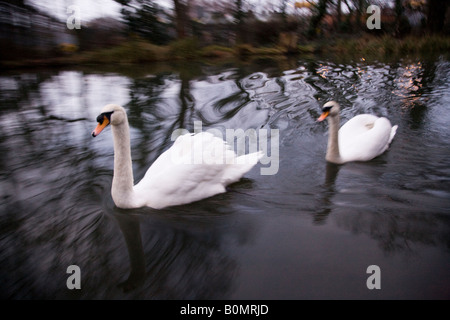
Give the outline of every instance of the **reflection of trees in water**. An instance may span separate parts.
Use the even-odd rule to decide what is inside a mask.
[[[2,297],[11,298],[180,298],[205,299],[224,298],[233,288],[233,280],[239,266],[227,249],[226,244],[229,238],[245,238],[250,228],[238,230],[221,228],[224,219],[197,213],[198,220],[209,220],[210,228],[196,229],[174,217],[166,220],[155,218],[152,211],[125,217],[110,213],[113,207],[110,197],[112,166],[111,150],[104,156],[104,145],[94,145],[89,133],[94,119],[68,119],[52,116],[52,106],[41,104],[40,84],[49,77],[32,76],[12,92],[0,91],[8,106],[0,112],[0,174],[1,199],[0,246]],[[134,132],[132,149],[133,159],[138,166],[136,177],[144,173],[155,158],[171,144],[170,135],[174,129],[192,127],[192,121],[206,116],[215,126],[233,118],[236,123],[226,122],[229,126],[246,124],[241,113],[251,106],[269,108],[269,116],[288,118],[287,111],[296,98],[306,93],[310,108],[317,107],[312,95],[316,92],[325,99],[327,80],[333,77],[331,71],[317,81],[309,79],[309,71],[298,70],[295,81],[283,76],[271,77],[254,72],[232,71],[232,75],[219,81],[230,81],[236,90],[225,92],[204,110],[197,110],[198,82],[206,77],[222,74],[223,70],[213,68],[204,73],[159,73],[152,77],[130,79],[129,121]],[[376,176],[392,175],[396,181],[387,183],[400,189],[396,195],[383,188],[374,194],[342,194],[341,189],[346,186],[345,174],[349,166],[328,168],[325,180],[313,185],[303,194],[306,201],[314,200],[314,223],[321,224],[335,221],[338,226],[352,232],[366,234],[376,240],[385,252],[407,251],[420,244],[449,248],[449,222],[442,210],[446,202],[435,204],[436,212],[419,212],[427,206],[411,191],[406,198],[404,191],[425,188],[443,190],[447,181],[429,182],[426,177],[436,174],[436,166],[419,170],[423,180],[417,181],[417,168],[402,163],[388,164],[379,159],[364,168],[374,168],[374,174],[364,169],[360,175],[378,181]],[[69,291],[64,287],[67,279],[66,268],[72,264],[80,265],[82,273],[82,291]],[[348,196],[360,201],[367,197],[370,201],[383,200],[368,211],[340,203]],[[201,205],[210,208],[229,207],[220,196],[216,201],[189,206],[181,214],[195,214]],[[392,89],[394,79],[399,76],[394,68],[379,79],[390,79],[380,96]],[[422,70],[421,77],[430,80],[419,89],[426,95],[436,84],[431,75]],[[309,124],[294,118],[298,123],[287,129],[294,133],[303,133]],[[252,200],[251,205],[262,211],[266,210],[263,204]],[[412,121],[423,121],[424,115],[419,112],[415,117]],[[444,159],[438,173],[445,173],[447,167]],[[289,114],[294,116],[307,111],[299,109]],[[325,160],[321,157],[317,165],[325,167]],[[293,83],[300,83],[299,91],[294,91]],[[73,136],[79,131],[86,131],[87,135]],[[268,83],[278,89],[270,92]],[[316,134],[308,136],[315,144]],[[282,191],[279,196],[280,204],[284,200]],[[415,163],[417,159],[409,157],[408,162]],[[119,288],[129,273],[131,277]],[[313,167],[317,159],[312,158],[310,163]],[[166,91],[175,87],[175,94]],[[264,121],[273,121],[264,114]],[[347,82],[337,79],[343,87]],[[348,65],[342,72],[351,71]],[[412,212],[401,212],[416,207]],[[432,201],[427,196],[422,201]],[[217,87],[212,83],[208,89]],[[316,86],[311,90],[310,82]]]
[[[426,60],[406,62],[398,65],[393,68],[391,73],[392,79],[392,92],[399,100],[399,110],[404,113],[409,113],[410,119],[408,124],[413,130],[422,129],[427,114],[428,108],[426,107],[427,101],[427,96],[434,88],[433,82],[435,77],[436,66],[435,62],[430,62]]]
[[[162,73],[149,77],[134,79],[129,88],[131,100],[127,106],[130,110],[129,119],[131,127],[138,130],[140,135],[135,141],[136,145],[132,146],[133,157],[140,166],[139,171],[141,175],[155,158],[171,145],[171,138],[174,131],[181,128],[193,132],[194,121],[201,120],[203,129],[222,127],[226,121],[231,120],[227,127],[246,129],[253,126],[256,118],[255,113],[264,114],[258,125],[263,126],[266,119],[266,111],[258,110],[257,106],[250,104],[247,91],[241,84],[241,75],[234,79],[230,79],[219,77],[219,82],[231,84],[220,88],[215,94],[220,97],[218,101],[208,101],[206,106],[196,101],[196,97],[202,98],[203,93],[209,94],[208,90],[217,90],[217,86],[213,89],[208,79],[213,68],[198,68],[194,66],[180,66],[176,73]],[[197,86],[190,85],[192,81],[196,81]],[[202,82],[207,86],[197,85]],[[215,73],[212,77],[218,77]],[[135,156],[137,152],[141,153]]]
[[[343,121],[347,116],[345,109],[355,108],[348,117],[353,116],[357,113],[372,113],[390,118],[401,112],[409,112],[411,119],[409,124],[414,129],[419,129],[426,118],[427,110],[427,96],[435,87],[436,61],[427,59],[407,60],[399,62],[369,63],[362,61],[349,64],[340,64],[328,61],[310,61],[304,64],[310,76],[305,78],[307,83],[316,90],[316,97],[324,101],[335,100],[341,102]]]
[[[442,215],[423,212],[421,213],[412,213],[387,210],[380,212],[367,211],[363,212],[350,212],[340,214],[336,219],[338,226],[357,234],[367,234],[376,241],[381,249],[386,253],[408,252],[413,253],[419,244],[434,247],[442,247],[450,250],[450,235],[449,237],[450,222],[448,218]]]
[[[418,245],[437,247],[450,248],[450,220],[447,214],[450,201],[441,199],[441,203],[437,202],[439,198],[430,197],[420,192],[401,188],[392,189],[385,179],[392,173],[381,156],[370,163],[352,163],[341,166],[326,163],[326,170],[325,182],[318,190],[319,194],[317,208],[313,216],[313,223],[320,224],[331,221],[339,227],[356,234],[366,234],[376,241],[381,249],[386,253],[415,252]],[[360,178],[373,180],[373,185],[368,186]],[[337,179],[339,172],[340,180]]]
[[[112,173],[98,165],[99,154],[104,148],[91,148],[92,138],[87,134],[85,138],[73,139],[73,132],[79,130],[83,118],[76,121],[53,117],[44,105],[39,108],[26,107],[3,115],[1,121],[8,124],[0,129],[3,133],[0,140],[1,157],[0,184],[3,194],[0,205],[2,218],[0,226],[3,235],[0,241],[2,268],[2,298],[110,298],[127,296],[117,286],[128,272],[127,255],[123,239],[111,219],[102,213],[97,204],[102,203],[109,208],[113,206],[109,195]],[[236,265],[221,248],[222,233],[209,231],[198,234],[162,224],[155,228],[144,223],[143,249],[147,278],[136,291],[129,292],[131,296],[157,298],[215,298],[225,296],[229,289]],[[144,113],[153,114],[142,100],[130,109],[133,125],[145,137],[150,131]],[[69,291],[66,287],[66,268],[73,263],[80,266],[82,274],[82,291]],[[25,94],[10,104],[30,105],[29,97],[40,99],[39,84],[36,84]],[[158,79],[150,79],[157,84],[149,87],[144,80],[136,86],[142,90],[150,88],[149,97],[157,97],[162,81]],[[185,99],[183,110],[189,108],[187,78],[179,99]],[[162,143],[149,144],[144,137],[140,152],[147,153],[149,147],[160,146]]]
[[[400,70],[404,69],[404,64],[372,64],[360,62],[342,65],[310,61],[305,64],[306,68],[297,72],[303,78],[295,79],[304,85],[310,85],[313,89],[308,91],[308,99],[315,92],[318,97],[325,99],[331,94],[349,101],[348,108],[350,109],[353,101],[357,101],[356,107],[362,108],[361,112],[379,112],[381,116],[396,112],[395,106],[387,105],[380,106],[373,104],[381,97],[391,97],[396,84],[396,80],[402,77]],[[213,102],[208,110],[196,110],[195,114],[190,113],[191,117],[186,117],[184,110],[177,113],[182,118],[172,117],[175,123],[179,124],[193,117],[199,117],[208,125],[221,125],[229,119],[238,118],[242,115],[242,110],[249,107],[252,103],[269,102],[270,113],[275,111],[278,116],[288,109],[289,103],[283,110],[283,102],[290,100],[283,96],[284,92],[292,93],[291,82],[283,77],[268,78],[266,73],[259,72],[255,73],[244,72],[240,69],[227,79],[234,79],[235,90],[227,91],[218,99]],[[379,240],[381,246],[387,250],[391,248],[402,248],[398,240],[405,236],[404,243],[410,241],[416,243],[434,243],[433,236],[426,236],[428,232],[413,231],[415,227],[420,228],[422,223],[431,227],[434,221],[425,219],[416,224],[407,223],[410,233],[401,227],[397,229],[396,220],[402,225],[402,217],[393,218],[392,224],[382,220],[377,221],[379,215],[369,215],[375,220],[371,223],[382,225],[386,229],[380,228],[378,233],[373,233],[364,226],[365,222],[359,219],[355,219],[356,226],[352,226],[351,230],[361,230]],[[319,202],[317,211],[314,215],[314,222],[320,224],[325,223],[332,212],[336,210],[335,198],[340,195],[335,183],[339,167],[326,164],[327,171],[325,181],[318,190],[321,194],[316,196]],[[420,73],[413,76],[423,83],[417,91],[421,94],[433,89],[433,75],[433,68],[428,68],[423,62]],[[195,106],[195,101],[190,97],[195,96],[196,87],[181,86],[180,97],[184,95],[189,97],[183,105]],[[422,122],[426,114],[417,112],[418,107],[411,111],[415,121]],[[277,89],[269,93],[271,84],[276,85]],[[362,106],[367,99],[374,99],[366,106]],[[412,214],[406,221],[412,221],[416,219]],[[362,222],[361,229],[358,229],[358,221]],[[264,89],[259,96],[259,87]],[[380,215],[379,219],[385,219],[385,215]],[[419,233],[423,237],[415,237]],[[353,220],[349,216],[349,223]],[[359,95],[362,100],[357,100]],[[263,100],[255,100],[255,97]],[[401,103],[401,99],[395,103]],[[342,209],[338,206],[337,211]],[[442,244],[442,237],[439,243]]]
[[[95,247],[104,252],[105,241],[99,236],[101,221],[101,215],[97,206],[99,198],[103,198],[111,176],[106,172],[78,163],[78,170],[72,170],[70,162],[65,159],[64,164],[49,161],[48,157],[42,157],[39,164],[28,162],[26,168],[17,168],[6,177],[2,177],[0,183],[9,187],[1,203],[1,221],[2,237],[0,241],[2,268],[2,293],[12,298],[53,298],[56,292],[64,293],[65,281],[65,268],[73,263],[83,266],[83,271],[89,273],[89,268],[85,265]],[[52,154],[60,160],[68,156],[76,163],[81,150],[75,148],[63,154]]]
[[[27,74],[24,81],[19,81],[15,92],[9,92],[8,109],[0,114],[1,130],[0,148],[1,152],[0,183],[2,194],[0,205],[2,235],[0,242],[2,297],[11,298],[49,298],[70,296],[65,286],[66,277],[65,270],[70,264],[78,264],[84,266],[89,253],[94,248],[104,246],[104,242],[96,231],[102,224],[101,214],[98,208],[98,199],[103,197],[103,193],[108,187],[111,177],[109,173],[95,166],[93,160],[96,156],[94,150],[88,147],[90,140],[89,133],[84,138],[74,137],[73,132],[79,131],[83,132],[82,119],[67,119],[53,116],[51,111],[54,106],[47,106],[40,103],[43,99],[40,85],[49,78],[40,75]],[[89,273],[89,266],[83,269]]]
[[[2,127],[2,138],[0,142],[1,156],[0,185],[2,192],[0,203],[2,237],[0,241],[2,268],[2,298],[53,298],[57,296],[64,297],[68,295],[65,286],[66,277],[65,270],[70,264],[78,264],[83,267],[91,249],[104,246],[103,241],[97,232],[101,219],[101,215],[97,205],[99,199],[110,182],[111,176],[106,172],[96,167],[92,161],[96,154],[85,143],[73,142],[72,129],[79,128],[80,122],[68,122],[46,117],[41,109],[25,108],[3,116],[1,121],[8,124]],[[28,101],[19,101],[25,105]],[[87,266],[83,271],[88,272]]]
[[[450,244],[449,237],[449,220],[442,213],[443,207],[450,205],[449,201],[442,201],[438,197],[432,198],[434,202],[427,196],[421,196],[421,190],[445,190],[443,179],[422,179],[417,177],[439,176],[446,175],[440,163],[435,157],[441,152],[441,146],[424,142],[424,134],[429,135],[426,123],[430,102],[430,95],[437,98],[433,92],[446,81],[445,68],[446,63],[424,59],[412,61],[407,60],[394,63],[359,63],[340,65],[330,62],[320,62],[312,61],[304,65],[311,76],[305,81],[317,91],[317,97],[325,100],[336,99],[346,101],[343,106],[343,118],[353,116],[359,112],[368,112],[386,116],[394,121],[402,120],[400,128],[407,126],[411,130],[407,136],[398,134],[393,144],[408,153],[409,161],[383,166],[384,170],[377,175],[399,174],[394,171],[401,167],[402,175],[395,180],[396,190],[380,188],[367,188],[361,193],[343,195],[339,193],[339,188],[355,188],[352,184],[330,183],[326,181],[320,191],[318,208],[314,216],[314,223],[323,223],[333,216],[338,226],[356,233],[364,233],[375,239],[384,252],[410,251],[413,246],[421,244],[448,248]],[[411,150],[418,141],[424,144],[423,151],[419,154]],[[342,199],[356,202],[354,207],[339,203]],[[419,166],[425,161],[433,162],[435,166]],[[376,165],[383,161],[383,156],[371,162]],[[370,171],[364,170],[360,173],[361,177],[370,175]],[[358,203],[368,208],[365,212],[357,208]],[[344,173],[350,169],[348,165],[339,170]],[[407,114],[406,121],[400,118],[400,114]],[[357,108],[346,113],[345,108]],[[389,150],[390,153],[401,154],[395,150]],[[379,180],[374,175],[374,181]]]
[[[56,72],[46,71],[48,72],[32,73],[26,73],[11,75],[12,76],[3,75],[0,79],[0,101],[2,101],[2,107],[0,111],[2,114],[11,110],[16,110],[22,107],[22,105],[25,101],[30,102],[36,99],[40,100],[39,90],[42,83],[52,77]]]
[[[163,149],[171,143],[170,136],[173,131],[179,128],[184,128],[192,132],[194,121],[201,120],[205,130],[212,127],[220,129],[228,128],[237,129],[259,128],[275,122],[283,112],[284,107],[293,106],[297,98],[291,99],[288,93],[287,83],[276,64],[263,60],[262,64],[267,68],[268,73],[261,71],[261,65],[256,66],[251,64],[244,65],[239,68],[232,68],[194,65],[178,65],[176,71],[165,73],[158,73],[151,77],[135,78],[129,88],[131,100],[128,106],[130,110],[130,125],[142,131],[143,137],[141,142],[145,140],[149,142],[164,141],[161,145]],[[178,94],[174,94],[173,90],[177,90]],[[291,59],[287,64],[292,65]],[[152,133],[150,137],[148,132]]]

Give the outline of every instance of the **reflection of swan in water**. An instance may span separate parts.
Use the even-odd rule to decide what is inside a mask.
[[[333,203],[332,204],[331,198],[336,194],[335,188],[335,184],[336,178],[340,168],[338,165],[328,162],[326,164],[326,171],[325,182],[323,186],[324,190],[321,191],[320,194],[322,197],[318,200],[320,200],[320,206],[321,210],[316,212],[314,215],[314,223],[319,224],[324,223],[327,217],[331,212]]]
[[[222,241],[224,237],[228,238],[231,234],[239,238],[244,231],[233,227],[226,231],[221,223],[217,224],[216,215],[210,216],[208,212],[202,210],[198,211],[191,217],[192,213],[183,215],[184,219],[180,219],[179,208],[171,208],[151,213],[146,209],[133,210],[133,214],[129,214],[128,210],[113,208],[113,217],[117,222],[125,240],[128,253],[130,270],[127,279],[117,286],[130,297],[165,299],[220,299],[228,294],[233,284],[233,277],[236,272],[236,263],[224,249]]]
[[[117,207],[129,209],[147,206],[157,209],[194,202],[226,191],[226,186],[237,181],[256,164],[261,157],[263,153],[257,152],[237,157],[234,151],[229,148],[224,141],[207,132],[203,132],[195,135],[187,134],[178,137],[172,147],[158,157],[138,184],[134,185],[133,178],[128,119],[124,108],[111,104],[105,106],[97,119],[98,125],[91,135],[96,136],[107,126],[111,123],[114,141],[114,175],[112,185],[112,197]]]
[[[322,108],[323,113],[317,121],[321,121],[329,116],[329,134],[326,160],[333,163],[340,164],[353,161],[368,161],[378,156],[388,149],[389,145],[394,137],[397,129],[397,125],[393,126],[387,118],[366,114],[357,115],[347,122],[339,129],[339,117],[340,107],[338,103],[334,101],[329,101]]]
[[[140,228],[140,221],[135,217],[118,213],[114,215],[124,236],[130,261],[130,273],[128,279],[118,286],[127,292],[135,288],[144,281],[146,276],[144,252]]]

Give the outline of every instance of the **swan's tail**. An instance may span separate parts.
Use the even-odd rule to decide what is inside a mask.
[[[392,141],[396,133],[398,126],[399,125],[394,125],[391,130],[389,141],[388,143],[390,144]]]
[[[222,178],[224,185],[228,185],[228,184],[236,182],[241,179],[243,175],[252,169],[263,156],[265,154],[261,151],[243,155],[235,158],[233,164],[229,165],[228,169],[225,172]]]
[[[235,164],[250,165],[252,167],[262,158],[264,154],[262,151],[252,153],[243,155],[235,158]]]

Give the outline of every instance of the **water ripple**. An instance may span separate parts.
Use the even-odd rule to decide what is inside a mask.
[[[404,262],[391,262],[389,255],[420,254],[433,252],[436,259],[420,260],[421,264],[442,270],[441,264],[434,262],[448,260],[450,165],[448,158],[450,135],[448,106],[450,102],[449,62],[443,59],[384,62],[349,61],[340,63],[324,59],[295,61],[277,68],[275,63],[236,67],[201,66],[189,73],[184,70],[170,71],[133,78],[118,74],[55,70],[38,73],[22,73],[0,77],[0,193],[0,255],[3,298],[79,298],[217,299],[228,298],[243,288],[258,296],[252,289],[255,281],[272,278],[278,282],[280,273],[295,285],[298,278],[312,278],[302,270],[308,260],[314,269],[336,264],[334,260],[319,250],[333,246],[350,261],[361,259],[341,245],[341,240],[387,266],[408,267]],[[172,144],[171,135],[175,129],[186,128],[192,132],[195,121],[202,121],[203,129],[279,129],[279,171],[274,176],[262,176],[257,169],[250,172],[227,193],[196,203],[162,210],[138,209],[124,212],[115,207],[110,196],[114,152],[109,128],[94,141],[90,135],[100,108],[110,101],[124,105],[129,115],[135,181],[139,180],[153,161]],[[325,160],[328,125],[315,122],[325,101],[337,99],[342,107],[342,123],[360,113],[371,113],[388,118],[400,128],[388,152],[368,163],[331,167]],[[83,272],[83,291],[67,291],[65,267],[78,264]],[[316,265],[307,252],[312,247],[323,263]],[[280,272],[279,261],[291,266],[296,272]],[[296,284],[286,296],[295,296],[303,286]],[[433,275],[419,270],[420,279],[433,280]],[[352,273],[344,273],[341,278],[355,278]],[[295,227],[307,232],[307,241]],[[254,281],[241,275],[260,276]],[[296,261],[299,255],[306,261]]]

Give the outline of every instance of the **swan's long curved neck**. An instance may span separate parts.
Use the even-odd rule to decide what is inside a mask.
[[[122,204],[123,205],[127,200],[132,198],[134,181],[133,177],[131,153],[130,142],[130,135],[128,121],[123,121],[121,124],[112,126],[113,139],[114,143],[114,172],[112,184],[112,196],[116,205]]]
[[[329,126],[329,133],[327,151],[326,156],[326,160],[333,163],[339,164],[343,162],[341,158],[339,148],[338,133],[339,129],[340,119],[339,115],[334,115],[336,116],[330,116],[328,120]]]

